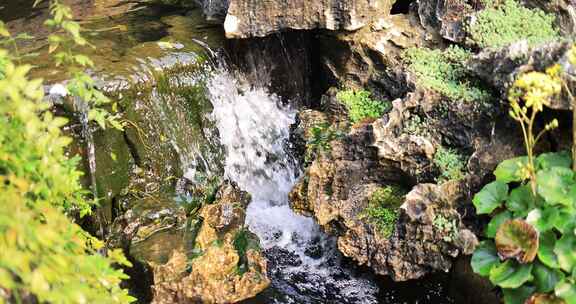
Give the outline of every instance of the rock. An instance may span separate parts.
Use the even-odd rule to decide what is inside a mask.
[[[270,283],[267,277],[267,263],[259,249],[257,237],[253,235],[244,227],[245,209],[251,199],[247,193],[239,190],[234,184],[226,183],[218,189],[215,203],[202,207],[197,216],[203,220],[192,247],[185,250],[174,250],[170,259],[167,263],[152,263],[154,274],[154,298],[152,303],[189,303],[193,302],[210,303],[235,303],[254,296],[266,288]]]
[[[456,303],[490,304],[501,303],[500,297],[496,291],[497,289],[492,285],[488,279],[473,272],[470,261],[470,256],[466,257],[461,257],[456,260],[450,275],[450,294],[453,296]]]
[[[486,50],[481,52],[475,56],[466,64],[469,71],[496,89],[502,96],[506,97],[509,89],[520,74],[533,71],[545,71],[545,69],[555,64],[560,64],[565,72],[575,76],[576,68],[568,60],[567,53],[572,47],[574,43],[566,42],[558,42],[545,44],[537,47],[529,47],[525,41],[522,41],[503,48],[495,50]],[[571,108],[568,98],[557,98],[549,107],[554,109],[567,110]]]
[[[353,0],[344,1],[340,0],[334,1],[323,0],[319,1],[297,0],[272,0],[268,1],[250,0],[231,0],[224,26],[228,38],[262,37],[276,32],[288,30],[301,30],[320,29],[353,31],[361,28],[378,17],[388,15],[392,6],[392,2],[388,0]]]
[[[386,100],[391,100],[404,97],[409,90],[409,84],[406,78],[406,74],[401,63],[401,53],[407,48],[429,45],[437,40],[426,40],[425,31],[411,15],[398,14],[389,16],[383,16],[358,31],[352,32],[324,32],[318,36],[320,54],[323,73],[327,75],[326,77],[343,86],[353,88],[366,88],[376,93],[376,97]]]
[[[444,38],[453,42],[463,42],[466,37],[465,25],[466,17],[475,11],[472,6],[464,1],[458,0],[418,0],[418,14],[421,24],[431,33],[437,33]]]
[[[197,5],[201,7],[204,15],[207,21],[220,24],[224,22],[227,12],[229,6],[230,0],[194,0],[197,4]]]

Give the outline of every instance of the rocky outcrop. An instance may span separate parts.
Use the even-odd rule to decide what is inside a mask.
[[[471,254],[477,243],[475,233],[481,232],[471,202],[471,193],[475,193],[489,176],[498,162],[522,153],[521,143],[514,139],[504,142],[492,139],[504,132],[495,124],[504,124],[499,118],[501,113],[498,107],[448,100],[433,92],[416,90],[403,99],[394,101],[392,111],[380,119],[358,123],[352,126],[345,136],[330,143],[331,149],[319,155],[306,170],[305,175],[290,194],[293,208],[305,215],[313,216],[325,230],[338,237],[338,248],[345,255],[383,275],[388,275],[399,281],[419,278],[431,272],[449,271],[456,256]],[[398,212],[399,216],[392,234],[387,236],[381,233],[376,225],[365,217],[372,195],[380,188],[393,185],[409,190]],[[308,110],[300,113],[300,128],[294,129],[294,137],[298,134],[304,137],[300,142],[306,142],[310,135],[306,128],[327,121],[334,129],[346,130],[346,111],[330,93],[324,97],[324,113]],[[440,145],[452,147],[469,157],[465,176],[459,180],[435,184],[439,171],[433,159]],[[484,124],[486,120],[496,121],[494,126]]]
[[[273,0],[269,1],[249,0],[233,0],[230,4],[224,25],[227,37],[234,38],[262,37],[280,31],[292,29],[297,30],[322,29],[335,30],[346,30],[350,31],[359,29],[378,18],[388,15],[392,5],[392,1],[386,0],[353,0],[344,1],[340,0],[334,1],[323,0],[319,1],[297,0]]]
[[[198,216],[202,223],[192,244],[187,250],[177,250],[173,251],[169,261],[164,264],[153,263],[154,281],[154,299],[152,303],[162,304],[199,302],[204,303],[234,303],[254,296],[266,288],[270,284],[267,275],[267,263],[260,251],[257,238],[243,226],[245,218],[245,209],[250,201],[250,196],[246,192],[240,191],[234,184],[225,184],[219,189],[214,203],[203,207],[199,212]]]
[[[193,0],[197,5],[202,8],[204,15],[209,22],[220,23],[224,22],[227,12],[230,0]]]
[[[465,25],[466,17],[475,11],[473,7],[465,1],[457,0],[418,0],[418,14],[421,24],[431,33],[436,33],[444,38],[453,42],[463,42],[466,37]],[[475,7],[481,6],[480,1],[472,1],[476,3]]]
[[[492,86],[504,97],[506,97],[509,89],[520,74],[535,71],[544,71],[553,65],[558,64],[562,67],[562,72],[573,76],[576,75],[576,67],[568,59],[568,53],[573,48],[573,43],[567,42],[560,42],[547,44],[536,47],[529,47],[525,41],[521,41],[504,48],[495,50],[486,50],[473,57],[467,64],[467,68],[476,76]],[[570,109],[571,105],[568,98],[558,98],[548,105],[550,108],[564,110]]]

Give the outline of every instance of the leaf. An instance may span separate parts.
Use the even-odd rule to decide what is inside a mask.
[[[533,269],[534,283],[536,287],[538,292],[547,293],[553,291],[557,283],[563,280],[565,276],[563,272],[557,269],[551,269],[540,263],[535,263]]]
[[[495,243],[499,256],[503,259],[509,259],[514,258],[521,263],[528,263],[533,261],[537,255],[539,243],[539,233],[534,227],[523,220],[516,219],[514,220],[509,220],[501,225],[496,234]]]
[[[497,254],[496,247],[492,241],[482,241],[478,246],[471,259],[471,265],[474,272],[483,276],[488,276],[492,268],[497,265],[500,264],[500,260]]]
[[[575,192],[576,184],[574,181],[574,173],[570,168],[554,167],[552,168],[539,171],[538,170],[537,177],[538,194],[542,196],[546,201],[548,203],[553,205],[558,204],[572,207],[574,205],[576,198]]]
[[[527,222],[532,225],[540,232],[545,232],[550,230],[553,228],[556,221],[559,213],[558,209],[551,207],[541,209],[533,209],[528,215],[526,219]]]
[[[527,185],[523,185],[516,188],[511,191],[509,196],[505,204],[507,209],[513,212],[516,217],[523,217],[527,215],[529,211],[533,209],[536,204],[536,199],[532,193],[531,188]]]
[[[489,214],[497,208],[501,206],[503,201],[507,198],[508,192],[508,185],[500,181],[495,181],[485,186],[479,193],[474,196],[473,202],[475,207],[478,214]]]
[[[552,231],[548,231],[540,234],[540,243],[538,253],[538,257],[541,262],[548,267],[556,269],[560,267],[558,262],[558,258],[554,252],[556,241],[556,234]]]
[[[517,288],[521,286],[525,283],[534,279],[531,273],[533,265],[531,264],[520,264],[512,260],[508,260],[503,263],[496,266],[491,269],[489,276],[490,281],[495,285],[499,286],[503,288]]]
[[[536,158],[536,164],[537,168],[544,169],[550,169],[554,167],[559,167],[570,168],[572,163],[571,156],[566,150],[562,152],[554,153],[544,153],[540,155]]]
[[[485,232],[485,236],[489,238],[494,238],[500,226],[505,222],[512,219],[512,214],[511,212],[506,210],[494,216],[487,226]]]
[[[533,293],[535,289],[534,287],[530,286],[521,286],[521,287],[514,289],[503,289],[504,298],[504,302],[507,304],[525,304],[525,302]]]
[[[572,272],[576,263],[576,237],[572,234],[564,234],[556,243],[553,251],[557,255],[559,265],[561,269],[567,272]]]
[[[521,170],[527,163],[529,159],[525,156],[519,157],[503,161],[499,164],[494,172],[497,181],[504,183],[515,182],[519,182],[523,180],[522,173],[521,175]]]
[[[565,300],[567,304],[576,304],[576,285],[566,280],[562,282],[561,282],[556,286],[555,291],[555,295]]]
[[[530,298],[526,300],[525,304],[566,304],[565,301],[560,298],[559,298],[552,294],[545,294],[539,293],[531,296]]]

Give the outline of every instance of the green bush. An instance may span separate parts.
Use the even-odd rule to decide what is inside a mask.
[[[463,171],[465,164],[463,157],[456,152],[455,150],[442,147],[439,147],[434,156],[434,163],[440,170],[441,174],[438,178],[438,182],[444,182],[452,180],[460,180],[463,176]]]
[[[408,65],[408,70],[416,76],[416,82],[420,85],[428,89],[436,91],[453,100],[461,100],[466,102],[477,101],[486,101],[490,98],[490,94],[485,90],[476,85],[475,81],[470,78],[463,64],[472,54],[464,49],[452,46],[444,50],[434,50],[426,48],[413,48],[406,50],[403,56],[404,60]]]
[[[399,207],[404,201],[405,191],[401,188],[397,186],[385,186],[374,191],[370,197],[368,206],[363,212],[362,217],[367,219],[376,227],[377,231],[385,237],[390,237],[394,230],[399,214]]]
[[[345,135],[341,131],[337,130],[332,127],[327,123],[320,123],[313,126],[310,130],[310,136],[306,144],[305,162],[308,163],[318,156],[322,153],[331,152],[331,142]]]
[[[84,193],[79,182],[81,172],[77,171],[78,158],[70,159],[65,154],[65,147],[71,142],[70,138],[63,136],[60,128],[67,123],[66,119],[53,116],[48,110],[48,104],[43,101],[42,80],[30,80],[26,77],[30,66],[16,66],[8,61],[3,72],[4,78],[0,80],[0,200],[0,274],[0,285],[8,294],[8,299],[0,297],[0,303],[4,300],[18,302],[24,297],[32,297],[43,303],[130,303],[133,299],[119,285],[121,280],[127,278],[123,272],[112,267],[113,263],[130,265],[119,250],[108,251],[108,256],[103,256],[96,252],[104,246],[100,241],[92,237],[69,219],[64,213],[88,214],[91,210],[91,204],[82,198]]]
[[[535,45],[560,38],[559,31],[554,27],[555,17],[553,14],[548,14],[538,9],[531,9],[524,7],[515,0],[504,0],[502,4],[496,7],[489,7],[479,13],[475,19],[467,28],[470,41],[482,48],[489,47],[502,47],[525,38],[530,45]]]
[[[373,118],[373,119],[381,117],[385,112],[391,109],[391,104],[388,102],[373,100],[369,91],[363,90],[356,91],[354,90],[345,90],[338,92],[337,96],[338,100],[346,106],[349,112],[349,117],[352,123],[356,123],[368,118]]]

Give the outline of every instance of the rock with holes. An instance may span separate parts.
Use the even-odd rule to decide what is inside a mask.
[[[301,30],[320,29],[353,31],[362,28],[378,17],[389,14],[392,4],[391,0],[338,0],[334,1],[322,0],[317,1],[301,0],[272,0],[268,1],[252,0],[231,0],[224,26],[228,38],[262,37],[276,32],[288,30]]]
[[[186,244],[185,250],[174,250],[167,264],[156,263],[152,264],[154,274],[153,299],[152,303],[162,304],[175,303],[235,303],[254,296],[265,289],[271,283],[267,277],[267,263],[260,251],[257,237],[244,228],[245,210],[250,200],[249,194],[238,189],[236,185],[227,182],[218,191],[215,202],[202,207],[198,215],[201,220],[201,224],[194,239],[190,239],[190,244]]]

